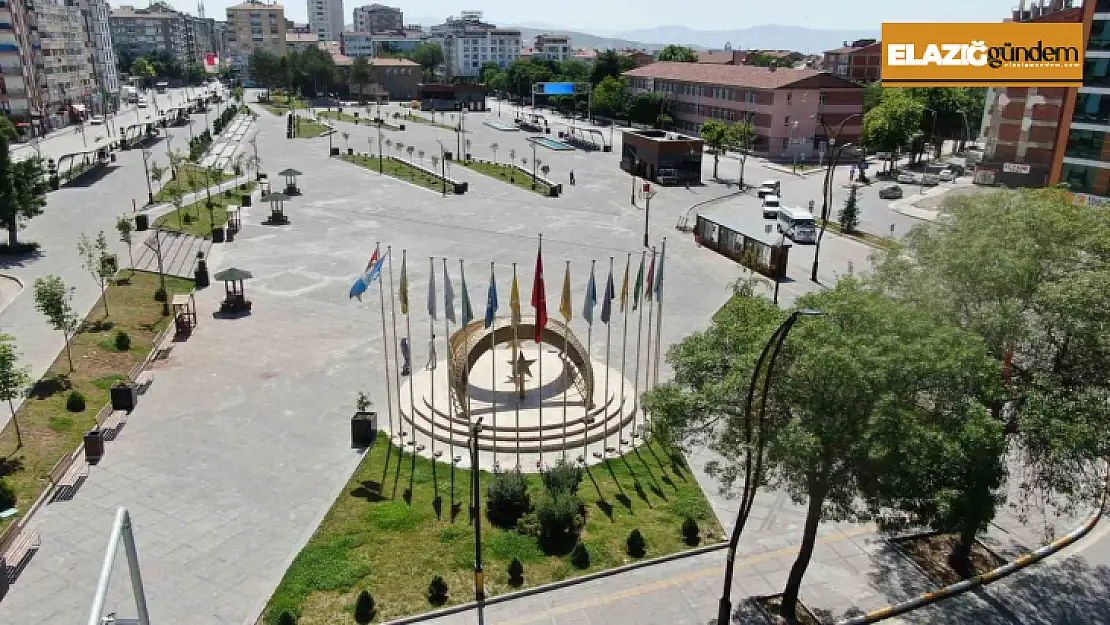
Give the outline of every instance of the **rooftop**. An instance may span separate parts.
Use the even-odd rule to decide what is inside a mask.
[[[657,62],[625,72],[624,76],[672,80],[696,83],[704,83],[761,89],[777,89],[820,74],[817,70],[806,69],[770,68],[752,66],[673,62]]]
[[[261,2],[245,2],[236,5],[228,6],[226,10],[275,10],[284,11],[283,5],[279,4],[269,4]]]
[[[388,67],[417,67],[419,64],[407,59],[399,58],[370,58],[370,63],[375,66]]]
[[[316,33],[287,32],[286,37],[286,43],[318,43],[319,39]]]

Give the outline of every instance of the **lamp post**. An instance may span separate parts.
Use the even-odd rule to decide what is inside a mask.
[[[650,201],[656,193],[656,190],[652,189],[645,192],[645,216],[644,223],[643,244],[644,248],[649,247],[649,225],[650,205]]]
[[[792,170],[795,174],[797,170],[797,154],[794,148],[794,142],[793,135],[799,124],[796,120],[791,124],[788,141],[788,147],[792,160]]]
[[[919,188],[921,193],[924,193],[924,187],[925,177],[928,173],[928,165],[931,159],[931,141],[934,133],[937,116],[937,111],[931,108],[925,107],[924,110],[931,112],[933,117],[930,129],[930,132],[924,146],[925,154],[925,164],[921,179]]]
[[[256,180],[261,181],[260,172],[260,164],[261,162],[258,156],[257,133],[249,140],[249,142],[253,149],[254,155],[254,160],[256,172]]]
[[[164,128],[165,134],[166,148],[167,158],[170,164],[171,168],[171,181],[176,177],[176,170],[173,165],[172,150],[171,152],[172,137],[169,135],[168,128]]]
[[[383,165],[382,146],[383,142],[382,123],[380,116],[377,123],[378,142],[379,164],[379,173],[382,174],[383,172]]]
[[[745,448],[749,450],[744,461],[745,477],[740,506],[729,541],[722,594],[718,608],[717,625],[727,625],[731,620],[731,585],[734,572],[737,545],[751,510],[759,482],[761,478],[766,426],[766,402],[772,378],[774,362],[788,334],[802,316],[821,316],[823,312],[811,309],[801,309],[793,312],[776,330],[762,350],[752,375],[745,403],[743,432]],[[761,373],[763,378],[757,417],[753,423],[752,408]]]
[[[535,142],[532,142],[531,147],[532,147],[533,157],[532,161],[533,165],[532,180],[532,188],[535,189],[536,187],[536,181],[537,177],[536,172],[537,165],[536,160],[536,146]]]
[[[821,242],[825,231],[832,198],[832,177],[842,149],[851,145],[851,142],[837,147],[840,135],[847,122],[856,117],[862,117],[858,112],[846,117],[837,125],[835,133],[830,136],[828,132],[828,127],[822,122],[831,150],[823,185],[822,211],[821,215],[822,225],[816,243],[813,265],[811,269],[811,281],[818,282],[818,273]]]
[[[471,513],[475,527],[475,563],[474,568],[475,590],[475,600],[481,602],[485,600],[484,577],[482,562],[480,500],[480,481],[478,435],[482,429],[482,416],[470,426],[471,478]]]
[[[441,158],[440,156],[441,164],[442,192],[444,198],[446,195],[446,167],[445,148],[441,141],[437,139],[437,144],[439,144],[441,151]]]
[[[153,195],[149,170],[148,165],[148,161],[152,155],[150,150],[144,148],[142,151],[144,170],[146,180],[146,184],[148,188],[148,205],[153,204]]]

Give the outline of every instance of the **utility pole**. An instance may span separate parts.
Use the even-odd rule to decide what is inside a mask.
[[[146,184],[148,188],[148,206],[154,203],[150,174],[148,166],[148,161],[152,154],[151,154],[150,150],[144,148],[142,151],[144,170],[146,180]]]

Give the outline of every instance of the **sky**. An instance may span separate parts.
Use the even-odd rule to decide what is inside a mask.
[[[703,0],[689,5],[671,0],[561,0],[557,2],[527,0],[375,0],[379,3],[401,8],[408,21],[421,18],[444,18],[464,10],[483,10],[485,20],[496,24],[550,26],[604,35],[665,25],[679,25],[699,30],[739,29],[766,24],[778,24],[827,29],[878,30],[882,22],[996,22],[1007,16],[1019,0],[931,0],[927,2],[891,2],[887,0],[852,0],[845,2],[830,0],[778,0],[774,3],[752,0]],[[287,17],[297,22],[307,22],[307,0],[288,0],[283,2]],[[242,0],[209,0],[205,5],[206,16],[221,19],[225,8]],[[193,14],[197,13],[196,0],[169,0],[177,9]],[[353,7],[371,4],[374,0],[343,0],[346,22],[350,21]],[[145,1],[109,0],[114,7],[123,4],[145,6]],[[698,7],[694,12],[686,11],[690,7]]]

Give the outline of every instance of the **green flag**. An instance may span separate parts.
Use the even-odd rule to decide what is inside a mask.
[[[642,253],[641,260],[638,271],[633,290],[633,304],[632,309],[633,311],[637,310],[640,300],[643,288],[645,265],[645,254]]]

